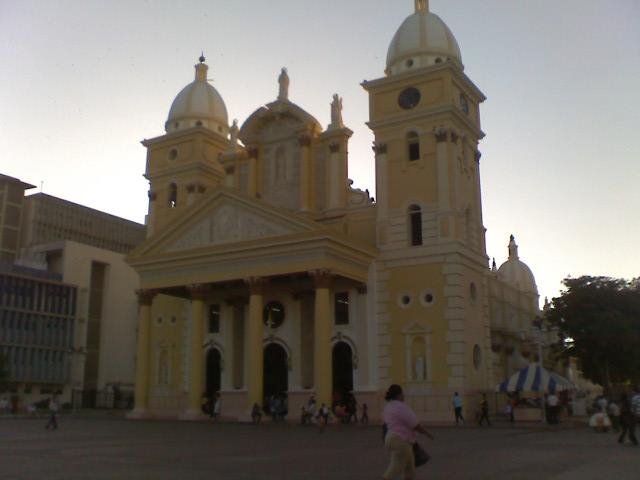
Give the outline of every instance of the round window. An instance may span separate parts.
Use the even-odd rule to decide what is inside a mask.
[[[413,59],[408,59],[406,62],[406,66],[409,68],[413,66],[414,64],[414,63]]]
[[[266,326],[270,328],[277,328],[282,325],[285,317],[285,311],[284,307],[280,302],[276,301],[271,302],[267,303],[263,310],[263,321]]]
[[[431,307],[434,303],[436,299],[434,294],[432,290],[428,289],[421,292],[420,301],[424,307]]]
[[[478,370],[480,367],[482,360],[482,353],[480,347],[476,344],[473,348],[473,363],[476,370]]]
[[[178,153],[177,149],[174,148],[169,151],[168,156],[169,160],[174,160],[177,158],[178,154]]]
[[[402,293],[398,295],[397,299],[398,305],[402,308],[407,308],[411,305],[412,301],[412,296],[408,293]]]

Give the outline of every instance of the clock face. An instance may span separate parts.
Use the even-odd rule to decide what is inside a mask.
[[[398,101],[399,106],[404,109],[411,109],[418,105],[420,101],[421,97],[420,91],[414,87],[409,87],[404,90],[399,94]]]

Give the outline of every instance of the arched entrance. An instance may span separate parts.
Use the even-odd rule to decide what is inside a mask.
[[[206,363],[206,394],[207,398],[211,398],[213,394],[219,391],[221,386],[221,356],[220,351],[216,348],[212,348],[207,352]]]
[[[270,343],[264,348],[263,375],[263,398],[266,400],[265,407],[268,411],[269,402],[268,401],[272,396],[276,396],[283,400],[288,390],[288,379],[287,352],[282,346],[276,343]]]
[[[334,392],[340,396],[340,398],[345,398],[346,394],[353,390],[353,355],[352,350],[349,344],[340,340],[334,345],[332,354],[333,388]]]

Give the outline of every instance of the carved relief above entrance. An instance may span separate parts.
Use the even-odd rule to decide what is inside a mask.
[[[256,214],[245,209],[240,208],[234,205],[223,205],[189,230],[169,247],[167,251],[175,251],[207,246],[281,235],[292,233],[292,230],[263,218]]]

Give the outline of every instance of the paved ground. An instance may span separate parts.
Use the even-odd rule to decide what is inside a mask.
[[[386,453],[381,446],[379,427],[333,426],[320,435],[313,427],[267,424],[256,427],[250,425],[177,422],[128,421],[116,418],[62,418],[57,432],[44,430],[44,419],[0,418],[0,479],[138,479],[331,480],[379,479],[387,461]],[[640,479],[640,447],[618,445],[613,434],[594,434],[585,427],[550,430],[514,428],[432,428],[436,440],[422,442],[432,456],[432,461],[419,469],[418,479],[582,479]]]

